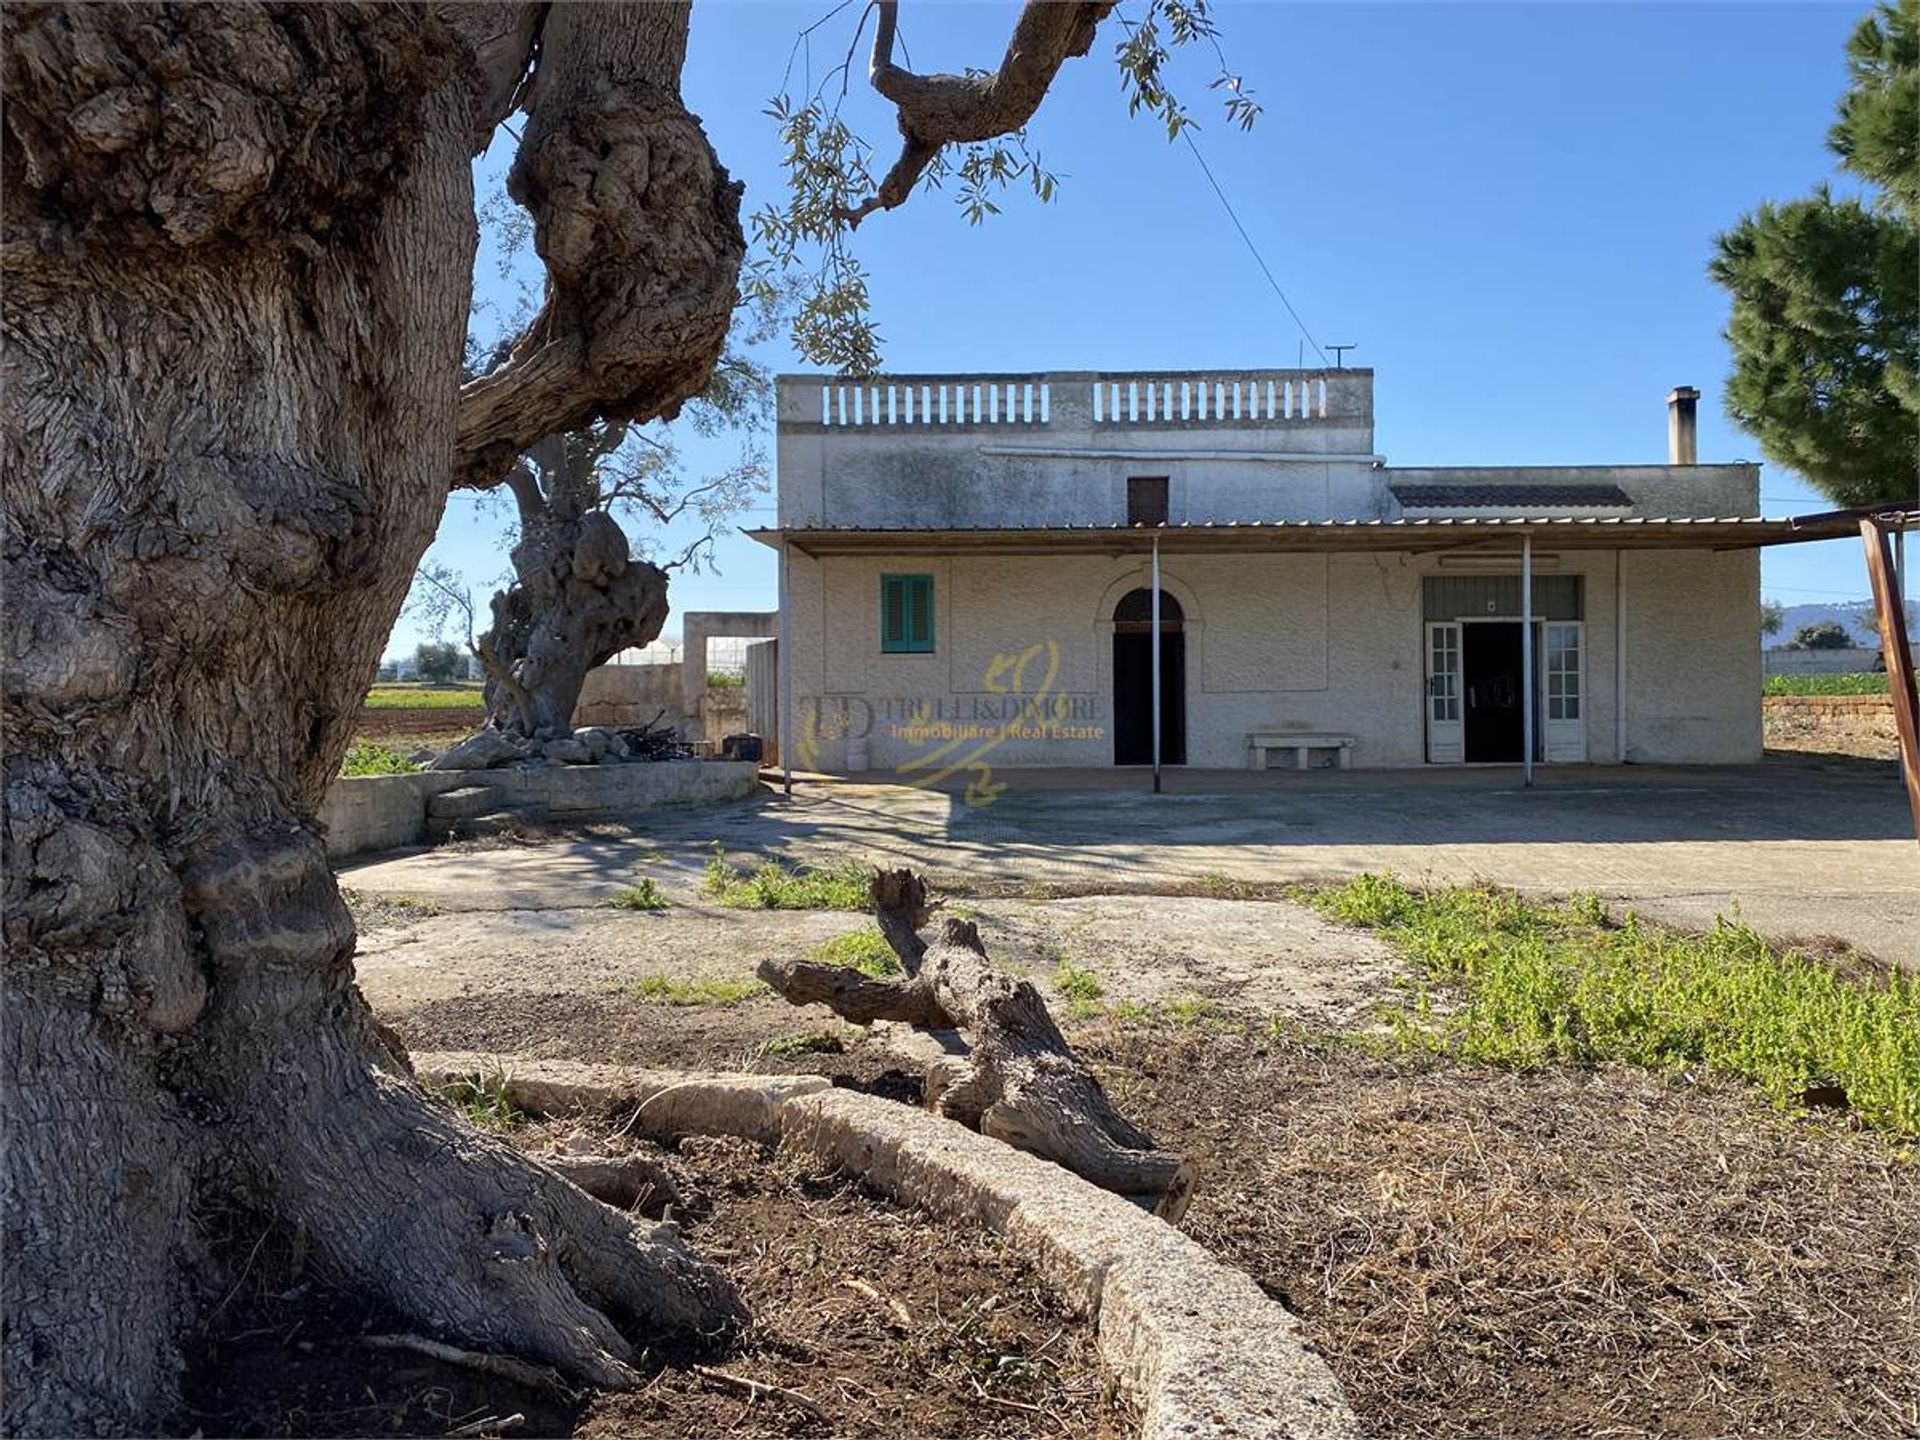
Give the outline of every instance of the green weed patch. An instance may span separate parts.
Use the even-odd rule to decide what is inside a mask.
[[[380,743],[364,739],[356,741],[343,759],[340,774],[349,777],[360,777],[414,773],[422,768],[402,752]]]
[[[490,1063],[477,1075],[451,1077],[439,1093],[475,1127],[490,1129],[510,1129],[525,1123],[527,1118],[513,1103],[511,1097],[511,1073],[497,1063]]]
[[[845,1044],[836,1034],[821,1029],[780,1036],[769,1040],[761,1046],[761,1055],[776,1057],[790,1057],[812,1054],[845,1054]]]
[[[869,871],[865,865],[852,861],[827,867],[801,866],[791,868],[771,859],[750,871],[737,867],[717,854],[707,863],[701,894],[727,908],[757,909],[865,911],[869,903]]]
[[[670,902],[650,876],[640,880],[637,884],[618,891],[605,903],[612,907],[633,911],[656,912],[663,911],[669,908]]]
[[[894,951],[877,929],[869,928],[833,937],[815,946],[809,953],[809,958],[824,963],[842,965],[874,978],[884,978],[904,974],[904,969]]]
[[[1116,1024],[1147,1028],[1167,1027],[1185,1029],[1217,1024],[1233,1028],[1215,1003],[1199,995],[1187,994],[1156,1003],[1120,1000],[1103,1005],[1090,998],[1072,998],[1067,1008],[1070,1018],[1085,1019],[1102,1015]]]
[[[1053,987],[1064,997],[1073,1002],[1091,1002],[1097,1000],[1105,991],[1095,972],[1089,968],[1074,965],[1071,961],[1060,960],[1052,978]]]
[[[1642,925],[1632,913],[1615,922],[1595,896],[1539,906],[1489,886],[1413,891],[1390,876],[1368,875],[1315,894],[1310,902],[1331,918],[1376,929],[1415,963],[1406,1002],[1391,1015],[1401,1043],[1472,1061],[1523,1067],[1555,1063],[1619,1062],[1666,1070],[1703,1069],[1751,1081],[1778,1104],[1841,1097],[1863,1123],[1903,1136],[1920,1135],[1920,976],[1893,973],[1857,979],[1802,951],[1774,949],[1746,925],[1722,919],[1708,934],[1688,935]]]
[[[1854,672],[1833,674],[1769,675],[1763,680],[1763,694],[1767,696],[1830,696],[1881,695],[1890,693],[1887,673]]]
[[[1217,1017],[1219,1013],[1218,1007],[1212,1002],[1198,995],[1183,995],[1164,1002],[1157,1008],[1167,1022],[1180,1027],[1188,1027],[1202,1024]]]

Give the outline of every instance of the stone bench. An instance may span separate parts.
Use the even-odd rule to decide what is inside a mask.
[[[1356,738],[1349,734],[1310,732],[1257,731],[1248,733],[1249,767],[1260,771],[1270,768],[1269,753],[1276,750],[1293,752],[1293,763],[1285,768],[1304,770],[1309,768],[1309,751],[1327,749],[1335,751],[1337,768],[1350,768],[1351,753]]]

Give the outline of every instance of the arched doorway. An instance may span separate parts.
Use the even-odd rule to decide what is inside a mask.
[[[1152,592],[1145,587],[1128,592],[1115,606],[1113,644],[1114,764],[1119,765],[1148,765],[1153,763],[1152,705]],[[1161,687],[1161,763],[1185,764],[1183,610],[1176,598],[1163,588],[1160,593]]]

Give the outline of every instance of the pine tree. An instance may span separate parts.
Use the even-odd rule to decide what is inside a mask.
[[[1865,198],[1837,197],[1824,185],[1808,198],[1762,206],[1719,237],[1710,273],[1733,297],[1727,336],[1735,357],[1725,396],[1729,416],[1758,439],[1768,458],[1799,473],[1837,504],[1850,506],[1911,499],[1920,487],[1920,153],[1920,0],[1888,0],[1860,23],[1848,43],[1849,83],[1827,141],[1845,170],[1867,186]]]

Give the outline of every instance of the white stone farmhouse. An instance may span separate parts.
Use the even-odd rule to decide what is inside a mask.
[[[896,376],[864,382],[791,375],[779,381],[778,526],[754,534],[781,551],[790,762],[805,768],[945,775],[979,767],[1148,765],[1154,758],[1153,570],[1159,566],[1159,752],[1162,763],[1207,767],[1453,765],[1534,762],[1751,762],[1760,756],[1757,545],[1807,537],[1758,516],[1757,465],[1695,463],[1693,390],[1671,393],[1669,464],[1592,467],[1401,468],[1376,453],[1370,369]]]

